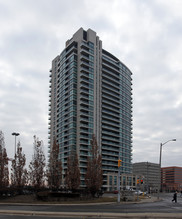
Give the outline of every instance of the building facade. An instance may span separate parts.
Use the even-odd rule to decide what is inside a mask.
[[[144,190],[143,188],[143,184],[141,184],[141,180],[143,179],[143,175],[135,175],[131,173],[126,174],[124,173],[120,175],[120,190],[136,190],[138,189],[142,191]],[[113,172],[114,173],[108,173],[108,180],[107,182],[108,188],[107,190],[111,192],[119,190],[118,189],[118,174]]]
[[[103,180],[103,187],[107,190],[108,173],[118,173],[118,159],[122,160],[121,173],[131,173],[132,145],[132,84],[131,71],[117,58],[107,51],[102,48],[102,42],[93,30],[89,29],[86,31],[80,28],[66,44],[65,49],[52,62],[52,66],[50,71],[49,110],[49,148],[51,149],[55,138],[59,146],[59,158],[61,159],[63,167],[63,174],[67,167],[67,159],[71,151],[76,151],[78,155],[81,174],[81,186],[84,186],[84,178],[87,168],[87,158],[90,154],[90,143],[93,133],[96,137],[97,141],[102,158]]]
[[[161,187],[162,191],[170,192],[175,191],[182,191],[182,167],[179,167],[174,166],[170,167],[167,167],[161,168]]]
[[[143,186],[145,190],[146,191],[150,192],[154,192],[158,191],[159,185],[160,181],[159,183],[160,177],[159,178],[160,171],[159,164],[148,162],[140,162],[136,163],[133,163],[133,174],[138,175],[142,175],[143,177]]]

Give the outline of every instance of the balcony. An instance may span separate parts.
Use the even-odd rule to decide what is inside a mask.
[[[120,87],[117,85],[109,83],[109,81],[103,79],[102,82],[102,86],[107,89],[111,91],[109,92],[113,92],[117,94],[118,96],[120,93]]]
[[[104,109],[106,109],[114,113],[115,115],[119,116],[120,113],[120,109],[115,107],[114,106],[110,104],[105,104],[103,101],[103,105],[102,103]]]
[[[115,82],[118,86],[120,84],[118,83],[120,80],[119,75],[118,77],[114,74],[112,73],[114,72],[112,72],[107,69],[103,67],[103,77],[107,78],[105,79],[108,80],[106,79],[111,80],[111,83],[115,84]]]
[[[119,129],[120,125],[119,127],[119,123],[113,122],[111,122],[113,121],[107,118],[102,117],[102,127],[105,123],[107,126],[110,125],[114,128],[114,127]]]
[[[119,138],[119,131],[118,133],[112,132],[109,128],[108,130],[110,131],[108,131],[104,129],[104,131],[102,128],[102,134],[104,134],[110,136],[114,136]]]
[[[118,116],[118,119],[115,115],[114,117],[113,114],[110,114],[105,112],[103,113],[102,114],[102,118],[104,118],[108,121],[115,122],[114,124],[120,125],[118,124],[120,124],[119,120],[120,122],[120,116]]]
[[[119,98],[113,98],[113,96],[105,92],[102,92],[102,96],[103,98],[108,100],[108,103],[117,105],[118,106],[119,106],[118,102],[119,104]]]
[[[118,137],[113,137],[110,135],[111,136],[102,134],[102,138],[104,141],[104,139],[108,141],[113,141],[111,142],[119,144],[120,140],[120,138]]]
[[[82,121],[89,122],[89,118],[84,117],[86,118],[80,117],[80,121]]]
[[[111,96],[111,98],[119,102],[120,98],[120,97],[119,93],[113,92],[108,89],[104,87],[102,89],[102,93],[104,93],[108,95],[109,96]]]
[[[103,60],[105,60],[107,62],[111,63],[110,64],[115,66],[115,68],[119,69],[119,62],[118,61],[114,61],[104,55],[102,56]]]
[[[102,66],[107,69],[111,72],[114,73],[112,74],[116,76],[116,77],[120,75],[119,67],[117,68],[114,67],[110,65],[105,62],[102,62]]]

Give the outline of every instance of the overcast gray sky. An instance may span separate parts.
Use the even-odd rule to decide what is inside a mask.
[[[47,151],[48,123],[49,70],[51,66],[51,61],[64,49],[66,40],[70,38],[81,26],[86,30],[90,28],[96,31],[103,43],[103,47],[127,65],[133,73],[133,162],[147,161],[152,162],[159,162],[159,147],[161,142],[163,143],[176,137],[177,142],[170,142],[163,147],[162,166],[182,166],[182,84],[182,0],[91,0],[18,0],[0,0],[0,130],[4,132],[6,146],[9,157],[14,155],[14,138],[10,133],[15,132],[21,133],[18,137],[29,162],[32,154],[33,142],[33,136],[37,135],[39,139],[44,141],[45,151]]]

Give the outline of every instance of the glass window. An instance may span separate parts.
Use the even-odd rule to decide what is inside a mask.
[[[114,176],[114,185],[117,185],[117,176]]]
[[[112,176],[109,176],[109,185],[112,185]]]

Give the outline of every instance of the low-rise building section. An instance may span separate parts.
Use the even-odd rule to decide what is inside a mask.
[[[141,175],[137,175],[130,173],[132,174],[124,174],[124,173],[120,175],[120,190],[135,190],[139,189],[143,191],[143,184],[142,179],[143,181],[143,176]],[[118,174],[114,173],[110,172],[112,173],[109,173],[108,178],[107,185],[109,185],[108,190],[106,191],[112,192],[118,190]]]
[[[172,166],[170,167],[165,167],[161,168],[161,187],[162,191],[170,192],[175,191],[181,191],[182,189],[182,167]]]
[[[133,164],[133,174],[136,175],[142,175],[143,177],[142,182],[144,190],[150,192],[156,192],[158,190],[159,186],[159,179],[160,181],[159,175],[160,171],[159,166],[159,164],[148,162],[138,162]]]

